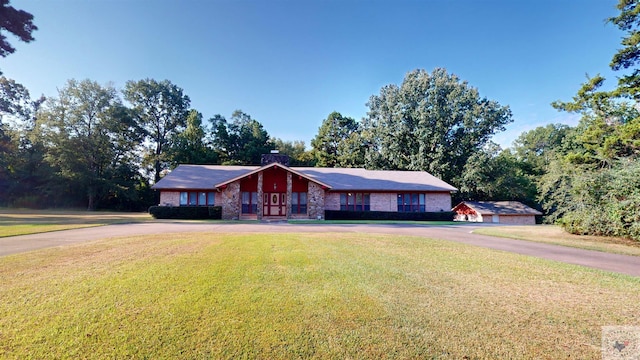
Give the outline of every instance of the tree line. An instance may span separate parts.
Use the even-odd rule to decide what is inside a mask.
[[[167,80],[146,79],[127,82],[122,90],[90,80],[70,80],[53,96],[32,99],[27,88],[11,79],[0,77],[0,150],[1,160],[0,184],[4,190],[0,196],[0,204],[7,206],[52,207],[85,206],[89,209],[143,209],[155,202],[150,186],[180,163],[198,164],[259,165],[261,155],[275,149],[290,156],[292,166],[359,167],[378,169],[424,170],[453,183],[458,182],[467,159],[485,145],[493,134],[512,120],[509,108],[480,97],[478,91],[444,69],[436,69],[431,73],[421,70],[410,72],[401,86],[389,85],[369,99],[369,115],[360,122],[335,112],[328,115],[308,149],[303,141],[286,141],[271,137],[261,123],[238,109],[227,119],[219,113],[205,121],[202,114],[190,106],[190,99],[180,87]]]
[[[238,109],[228,119],[218,114],[205,121],[203,115],[191,107],[189,98],[181,88],[167,80],[146,79],[126,82],[123,91],[88,80],[70,80],[53,96],[32,99],[24,86],[8,78],[0,79],[0,205],[38,207],[86,207],[90,209],[142,210],[156,202],[151,185],[180,163],[253,165],[260,164],[260,155],[274,149],[290,156],[292,166],[359,167],[374,169],[427,171],[457,187],[453,200],[517,200],[544,211],[546,221],[559,223],[573,233],[621,236],[640,239],[640,118],[638,103],[640,96],[640,71],[635,67],[640,59],[638,29],[638,1],[619,0],[619,15],[607,20],[626,33],[610,65],[613,70],[625,71],[613,91],[600,90],[606,80],[599,75],[588,79],[572,100],[552,103],[557,110],[581,114],[580,123],[575,127],[559,124],[551,124],[522,133],[507,150],[490,140],[513,120],[509,107],[480,96],[478,90],[445,69],[437,68],[430,73],[420,69],[408,73],[401,84],[389,84],[369,98],[367,115],[359,121],[334,111],[324,119],[308,149],[303,141],[286,141],[271,137],[260,122]]]

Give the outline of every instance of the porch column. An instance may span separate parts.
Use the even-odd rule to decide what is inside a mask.
[[[292,198],[292,174],[291,172],[287,172],[287,182],[286,193],[287,191],[286,198],[286,217],[287,219],[291,218]]]
[[[258,220],[262,220],[263,216],[263,196],[263,173],[261,170],[258,174],[257,187],[257,218]]]

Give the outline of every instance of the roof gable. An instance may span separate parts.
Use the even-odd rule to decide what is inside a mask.
[[[326,184],[303,173],[295,170],[282,164],[275,162],[262,166],[250,171],[246,173],[224,181],[219,183],[214,186],[217,187],[222,187],[230,183],[241,179],[248,176],[255,174],[272,167],[278,167],[290,172],[294,174],[305,178],[310,181],[314,182],[326,188],[331,188],[331,186]]]

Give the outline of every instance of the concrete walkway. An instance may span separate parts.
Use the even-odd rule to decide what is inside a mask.
[[[38,234],[0,238],[0,256],[30,251],[39,249],[116,237],[168,233],[194,232],[243,233],[304,232],[374,233],[418,236],[459,242],[471,245],[521,254],[635,276],[640,276],[640,257],[607,253],[526,241],[500,238],[482,235],[471,234],[472,230],[485,225],[477,224],[466,224],[443,226],[383,225],[356,224],[348,225],[302,224],[273,223],[269,224],[228,224],[177,222],[154,222],[150,223],[122,224],[60,231]]]

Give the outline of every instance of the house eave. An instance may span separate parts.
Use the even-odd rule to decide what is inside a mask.
[[[331,189],[331,186],[324,183],[286,166],[279,163],[270,163],[247,173],[219,183],[214,185],[214,188],[219,189],[224,189],[227,185],[231,183],[242,179],[273,167],[278,167],[282,169],[319,185],[325,189]]]

